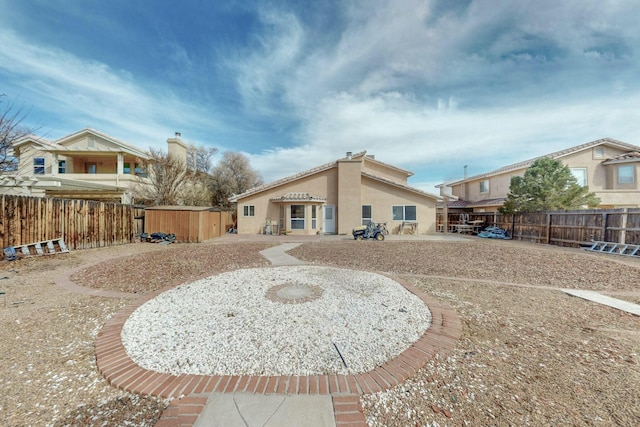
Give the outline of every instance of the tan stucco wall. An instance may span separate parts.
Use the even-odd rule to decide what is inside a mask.
[[[603,159],[595,157],[595,147],[566,156],[558,159],[570,168],[587,168],[587,184],[590,191],[596,191],[621,188],[626,189],[638,188],[633,185],[620,187],[617,183],[616,169],[613,165],[605,166],[601,163],[606,159],[626,152],[614,147],[604,146],[605,151]],[[509,191],[511,176],[523,176],[526,168],[511,170],[502,174],[468,181],[464,189],[465,184],[457,184],[452,186],[452,194],[460,198],[473,202],[488,199],[506,197]],[[489,180],[489,193],[480,193],[480,182],[484,180]],[[636,178],[640,171],[636,168]]]
[[[270,203],[270,199],[279,197],[288,193],[301,192],[306,192],[315,197],[327,197],[326,204],[337,204],[337,167],[301,179],[242,199],[238,203],[238,234],[255,234],[262,231],[267,217],[271,218],[272,223],[278,224],[280,216],[280,203]],[[293,231],[294,234],[313,234],[320,229],[322,215],[321,209],[318,213],[318,230],[312,231],[309,226],[304,232],[300,230]],[[255,205],[255,217],[243,217],[244,205]],[[285,228],[289,230],[290,213],[286,212]],[[305,218],[310,219],[310,207]]]
[[[255,234],[263,232],[266,218],[270,217],[272,224],[279,224],[280,206],[285,205],[285,229],[294,234],[315,234],[322,231],[323,204],[319,202],[306,202],[305,230],[290,230],[290,213],[288,209],[291,204],[303,204],[303,202],[274,203],[269,200],[292,192],[305,192],[317,197],[326,197],[326,204],[336,205],[336,233],[349,235],[353,228],[362,224],[362,205],[372,205],[374,222],[387,222],[389,230],[399,226],[403,221],[392,221],[392,205],[416,205],[420,234],[435,232],[435,199],[396,187],[360,175],[360,162],[353,162],[344,162],[342,169],[336,167],[257,194],[246,197],[238,201],[238,234]],[[317,229],[311,229],[311,207],[315,203],[317,207]],[[248,205],[255,206],[255,217],[243,217],[244,209]],[[342,188],[338,183],[338,176],[344,179]],[[341,198],[339,188],[347,195]]]
[[[406,173],[394,168],[389,167],[371,160],[365,157],[362,168],[363,171],[404,185],[407,185],[407,180],[408,176]]]
[[[601,202],[599,208],[611,208],[634,207],[640,207],[640,191],[636,190],[605,190],[601,191],[596,191],[595,195],[600,198]]]
[[[354,227],[360,225],[360,221],[356,219],[361,217],[362,204],[361,199],[361,171],[362,165],[361,160],[340,160],[338,163],[338,200],[336,208],[337,230],[337,234],[345,234]]]
[[[18,168],[17,175],[28,177],[34,175],[34,166],[33,162],[35,158],[43,157],[45,160],[45,174],[50,174],[54,157],[49,153],[38,150],[36,144],[24,144],[20,149]]]
[[[394,221],[392,214],[392,206],[397,205],[416,205],[416,212],[419,234],[426,234],[435,232],[436,210],[436,201],[432,198],[399,188],[394,188],[390,191],[389,186],[378,181],[365,177],[362,180],[362,205],[372,205],[372,220],[377,223],[386,222],[388,230],[392,233],[397,232],[403,221]]]

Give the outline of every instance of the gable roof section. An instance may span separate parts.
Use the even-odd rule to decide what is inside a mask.
[[[305,171],[265,184],[250,189],[241,194],[232,196],[229,200],[232,202],[236,202],[241,199],[291,182],[309,176],[337,167],[337,161],[333,161]]]
[[[601,164],[610,164],[625,163],[636,162],[640,161],[640,151],[632,151],[630,152],[624,153],[606,160]]]
[[[255,194],[272,189],[285,184],[337,167],[339,161],[336,160],[296,174],[265,184],[255,187],[235,196],[231,197],[230,201],[235,203],[242,199]],[[418,194],[438,200],[441,198],[434,194],[422,191],[369,173],[361,172],[362,175],[390,185]],[[362,151],[352,155],[352,159],[364,158],[368,161],[372,161],[390,168],[407,173],[410,177],[413,173],[376,160],[369,157],[365,157],[367,151]],[[343,160],[347,158],[344,157],[338,160]]]
[[[364,172],[361,172],[362,176],[384,183],[388,185],[408,191],[412,192],[419,195],[435,199],[436,200],[440,200],[441,198],[440,196],[417,189],[416,188],[401,184],[394,181]]]
[[[66,149],[65,144],[77,137],[84,134],[96,136],[109,142],[121,148],[121,150],[102,149],[90,150],[91,151],[104,151],[108,152],[112,151],[116,152],[119,151],[123,151],[142,158],[148,158],[147,154],[139,148],[91,128],[86,128],[71,134],[63,137],[55,141],[55,148],[47,151],[77,151],[73,149]]]
[[[353,155],[352,158],[364,158],[365,161],[377,164],[385,167],[391,169],[395,170],[407,175],[407,177],[413,176],[414,174],[413,172],[385,163],[374,158],[376,157],[366,155],[366,151],[364,151]]]
[[[518,170],[530,167],[537,159],[544,158],[558,159],[599,145],[608,145],[631,151],[640,151],[640,147],[610,138],[603,138],[566,149],[558,151],[513,164],[488,172],[476,175],[463,179],[447,183],[440,184],[436,187],[440,188],[446,185],[449,186],[475,180],[482,178],[498,175],[511,171]]]
[[[89,134],[105,140],[121,148],[121,150],[107,149],[102,149],[98,148],[87,151],[106,152],[126,152],[130,154],[145,159],[149,158],[147,154],[139,148],[129,144],[91,128],[86,128],[53,141],[33,135],[28,135],[18,140],[13,146],[17,148],[30,142],[33,142],[40,146],[40,150],[51,152],[58,152],[62,153],[76,151],[78,150],[66,148],[64,144],[83,134]]]
[[[52,146],[52,142],[44,138],[31,134],[23,136],[17,140],[13,145],[14,148],[24,145],[30,142],[33,142],[42,147],[48,147]]]

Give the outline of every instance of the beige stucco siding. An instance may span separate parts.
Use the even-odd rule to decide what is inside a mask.
[[[366,177],[362,179],[362,205],[372,205],[372,218],[374,222],[386,222],[390,232],[394,233],[398,231],[403,221],[393,221],[392,208],[394,205],[398,206],[415,205],[418,225],[418,233],[423,234],[435,232],[436,205],[436,200],[432,198],[407,190],[395,187]],[[359,225],[355,219],[354,224]]]
[[[362,206],[361,199],[362,195],[361,182],[362,177],[361,172],[361,161],[341,160],[338,163],[338,199],[336,211],[337,229],[337,234],[345,234],[351,231],[353,227],[360,225],[361,212]]]
[[[291,193],[308,193],[313,196],[326,198],[328,204],[337,204],[337,169],[333,168],[322,172],[243,198],[238,201],[238,234],[253,234],[263,232],[266,217],[270,218],[272,223],[279,224],[280,220],[280,205],[288,206],[292,203],[273,203],[269,200]],[[255,206],[255,215],[251,217],[244,217],[244,206],[251,206]],[[290,230],[290,212],[285,208],[285,230]],[[297,234],[313,234],[309,226],[304,232],[300,230],[292,231]],[[317,213],[319,230],[321,222],[321,208]],[[311,212],[310,207],[304,217],[311,219]],[[291,202],[296,205],[303,202]]]
[[[365,158],[362,168],[364,172],[387,179],[407,186],[407,182],[408,176],[406,172],[405,172]]]
[[[387,222],[389,229],[398,229],[403,221],[393,221],[392,210],[393,205],[408,206],[416,205],[416,215],[420,233],[435,232],[435,199],[431,197],[361,175],[361,162],[355,160],[339,160],[336,167],[311,175],[241,198],[238,202],[238,234],[253,234],[265,232],[265,219],[270,219],[272,225],[271,232],[280,232],[284,230],[292,234],[314,234],[324,232],[322,220],[325,205],[335,205],[336,233],[349,235],[354,227],[360,226],[362,222],[362,205],[372,205],[374,222]],[[304,205],[305,217],[304,229],[296,230],[291,228],[291,205]],[[297,193],[307,193],[314,198],[325,198],[327,202],[315,200],[293,200],[293,196],[283,201],[273,199]],[[315,205],[317,227],[313,227],[312,214]],[[254,216],[244,216],[246,206],[254,206],[246,209],[254,212]]]

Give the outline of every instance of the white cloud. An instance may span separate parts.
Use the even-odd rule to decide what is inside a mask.
[[[44,127],[53,127],[62,132],[72,132],[86,126],[94,127],[107,126],[114,135],[145,148],[151,145],[164,148],[164,140],[175,132],[173,126],[190,127],[216,126],[215,119],[204,115],[198,108],[180,100],[169,90],[158,88],[143,88],[133,76],[124,70],[114,70],[104,63],[83,59],[58,48],[30,44],[14,33],[0,29],[0,71],[14,76],[12,83],[22,99],[35,99],[35,107],[66,116],[64,125],[77,127],[58,129],[59,123],[47,123]]]

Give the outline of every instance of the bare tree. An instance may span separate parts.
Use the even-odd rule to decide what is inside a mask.
[[[0,108],[0,174],[6,172],[15,171],[17,168],[17,160],[13,155],[13,145],[22,138],[34,132],[34,130],[27,127],[22,124],[27,115],[22,108],[15,108],[13,102],[9,102],[4,108]],[[0,93],[0,104],[2,104],[6,95]]]
[[[241,153],[233,152],[225,152],[218,165],[213,169],[210,184],[213,205],[226,207],[230,206],[229,198],[235,194],[239,194],[262,183],[262,179],[258,172],[252,168],[247,157]]]
[[[176,205],[180,204],[181,198],[181,191],[187,172],[186,164],[182,160],[156,149],[150,149],[148,153],[149,159],[140,159],[140,163],[145,170],[148,178],[143,182],[138,183],[135,189],[136,198],[152,205]]]
[[[187,167],[192,170],[207,173],[211,172],[212,162],[212,158],[218,151],[216,148],[212,147],[197,146],[193,144],[189,144],[187,148]]]

